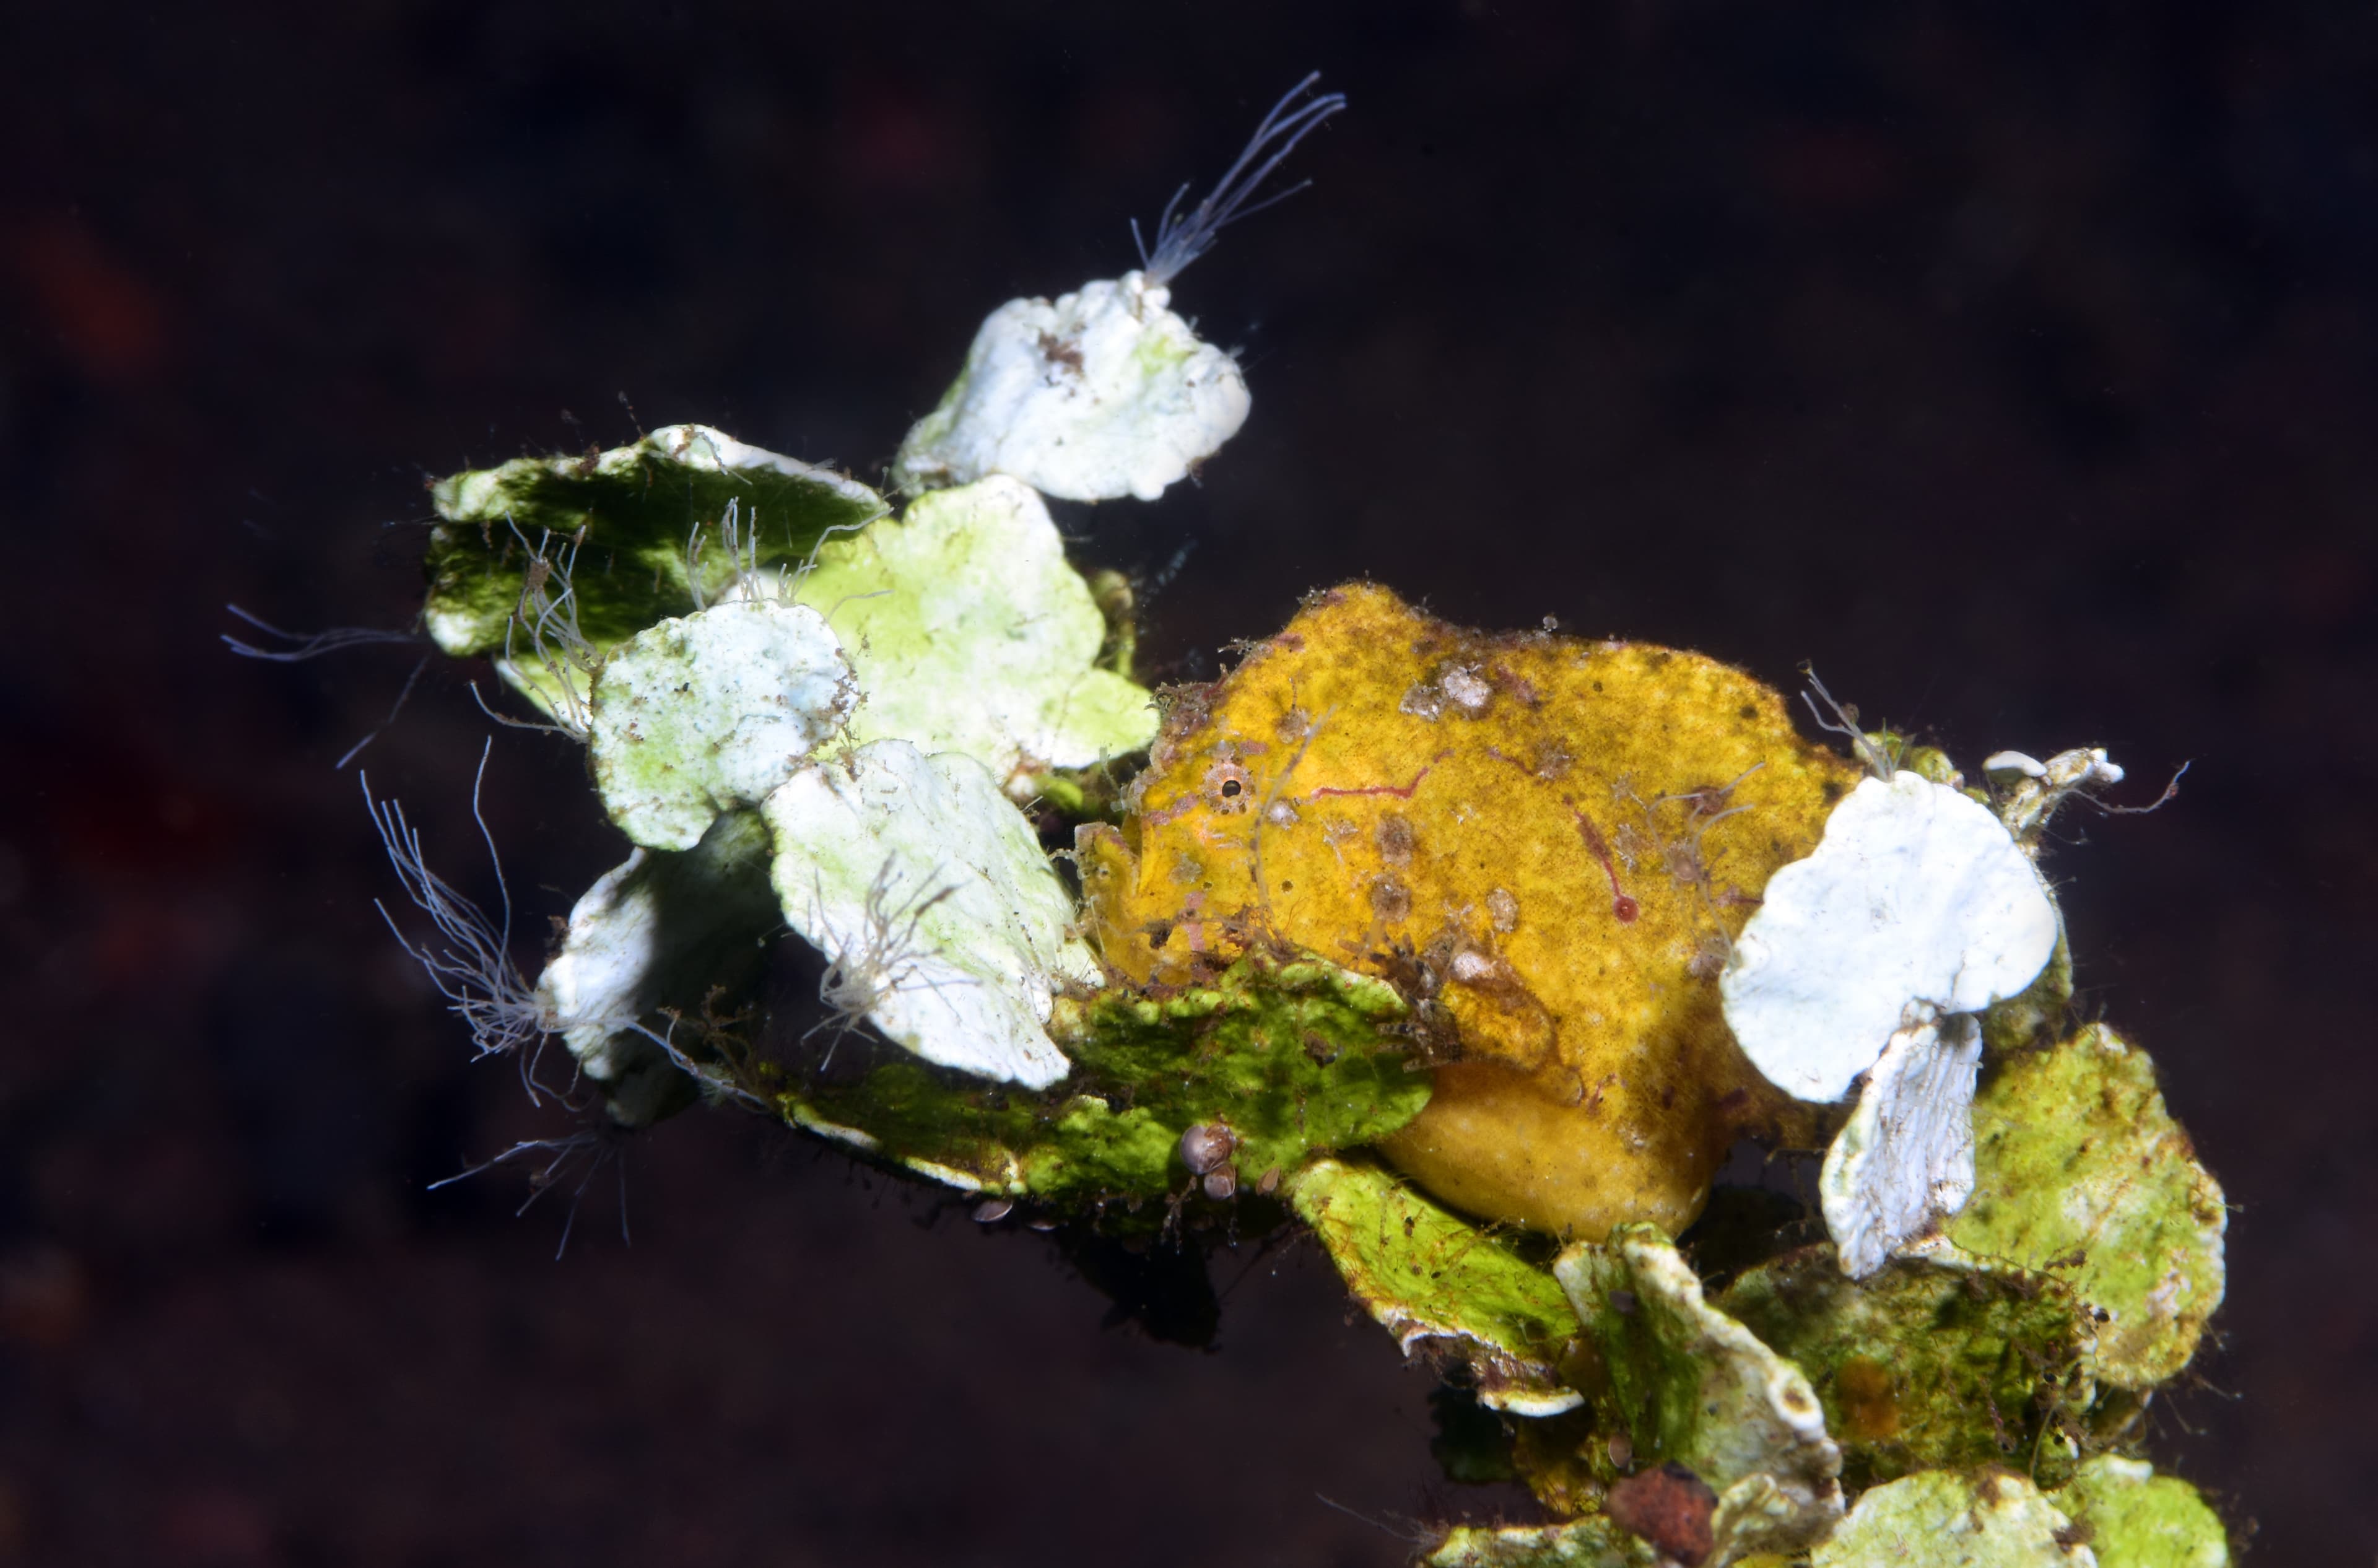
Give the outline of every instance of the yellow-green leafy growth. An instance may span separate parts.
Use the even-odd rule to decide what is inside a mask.
[[[2084,1526],[2100,1568],[2228,1568],[2230,1557],[2226,1532],[2218,1517],[2192,1485],[2176,1478],[2156,1476],[2145,1461],[2104,1455],[2087,1461],[2070,1483],[2053,1494],[2053,1502]]]
[[[2069,1472],[2072,1449],[2050,1432],[2060,1413],[2077,1414],[2089,1399],[2086,1376],[2077,1369],[2076,1308],[2069,1289],[2047,1276],[1979,1275],[1917,1263],[1897,1263],[1862,1282],[1844,1277],[1824,1248],[1811,1248],[1749,1270],[1719,1296],[1717,1305],[1806,1372],[1825,1410],[1827,1430],[1843,1446],[1847,1484],[1860,1488],[1928,1467],[2000,1463],[2028,1469],[2036,1455],[2057,1475]]]
[[[1314,1152],[1368,1143],[1410,1119],[1427,1100],[1429,1077],[1405,1064],[1406,1044],[1392,1031],[1406,1011],[1388,987],[1322,964],[1279,964],[1255,956],[1203,986],[1160,998],[1111,989],[1083,999],[1060,998],[1050,1032],[1074,1063],[1065,1082],[1044,1094],[992,1083],[904,1057],[885,1057],[852,1080],[828,1076],[781,1091],[777,1102],[787,1119],[915,1172],[966,1190],[1033,1200],[1077,1212],[1123,1209],[1190,1192],[1200,1177],[1184,1163],[1180,1141],[1193,1126],[1228,1128],[1235,1184],[1241,1191],[1273,1191]]]
[[[2084,1309],[2084,1352],[2095,1379],[2111,1387],[2140,1391],[2175,1376],[2189,1361],[2224,1293],[2226,1208],[2219,1185],[2195,1160],[2192,1144],[2166,1108],[2148,1057],[2108,1028],[2093,1024],[2060,1047],[2013,1057],[1985,1084],[1975,1104],[1977,1183],[1972,1198],[1946,1229],[1956,1249],[1981,1264],[2051,1273],[2065,1281]]]
[[[1531,1417],[1555,1414],[1583,1403],[1557,1369],[1576,1352],[1580,1329],[1575,1312],[1544,1263],[1529,1256],[1528,1239],[1480,1227],[1425,1198],[1390,1173],[1366,1161],[1322,1160],[1295,1178],[1295,1209],[1322,1242],[1354,1296],[1408,1355],[1419,1350],[1467,1362],[1483,1404]]]
[[[826,544],[795,593],[832,625],[864,697],[848,727],[854,742],[904,738],[929,753],[959,751],[977,758],[1003,784],[1043,768],[1080,768],[1145,748],[1157,733],[1157,718],[1148,691],[1097,662],[1109,639],[1109,626],[1089,583],[1067,562],[1059,533],[1037,493],[1011,478],[994,476],[962,488],[935,492],[913,501],[903,516]]]

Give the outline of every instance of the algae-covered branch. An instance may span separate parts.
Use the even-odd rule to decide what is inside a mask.
[[[564,1045],[599,1116],[639,1126],[704,1098],[754,1107],[886,1168],[1036,1221],[1134,1239],[1309,1227],[1362,1307],[1445,1381],[1449,1470],[1524,1480],[1545,1510],[1536,1526],[1457,1529],[1431,1549],[1433,1563],[1897,1562],[1918,1538],[1977,1563],[2224,1562],[2222,1526],[2189,1489],[2135,1457],[2145,1404],[2188,1364],[2222,1295],[2223,1198],[2165,1108],[2140,1044],[2070,1013],[2073,959],[2042,858],[2048,814],[2121,781],[2101,750],[1994,754],[1969,783],[1946,757],[1700,654],[1651,642],[1450,626],[1370,582],[1323,589],[1213,684],[1151,690],[1134,677],[1129,593],[1068,549],[1043,499],[1153,498],[1227,442],[1252,408],[1243,369],[1169,308],[1173,278],[1336,100],[1291,97],[1231,177],[1135,273],[992,311],[948,395],[900,444],[886,490],[688,425],[595,456],[519,461],[438,485],[426,624],[449,653],[489,659],[540,721],[579,742],[624,859],[580,900],[541,978],[507,993],[520,1029]],[[819,1005],[797,1024],[767,1013],[768,951],[798,940],[819,955]],[[1720,1179],[1764,1154],[1821,1164],[1814,1195]]]

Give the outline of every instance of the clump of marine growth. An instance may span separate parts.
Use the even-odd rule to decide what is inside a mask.
[[[1219,450],[1250,410],[1242,369],[1169,309],[1169,287],[1298,141],[1340,107],[1306,81],[1276,109],[1214,194],[1162,226],[1141,270],[991,313],[948,395],[901,443],[891,492],[686,425],[591,456],[521,460],[439,483],[425,621],[448,653],[488,660],[543,724],[579,741],[625,857],[579,900],[537,979],[513,968],[509,934],[439,880],[393,807],[376,808],[409,892],[438,930],[414,945],[487,1050],[523,1058],[558,1039],[605,1120],[634,1128],[705,1099],[758,1109],[890,1170],[971,1196],[978,1213],[1122,1246],[1305,1226],[1363,1308],[1440,1375],[1438,1454],[1456,1479],[1525,1481],[1543,1523],[1453,1530],[1426,1551],[1432,1564],[1887,1563],[1920,1538],[1979,1564],[2226,1562],[2223,1526],[2191,1489],[2135,1458],[2142,1411],[2188,1363],[2222,1297],[2225,1209],[2130,1036],[2068,1016],[2072,957],[2039,858],[2053,811],[2121,782],[2102,750],[1991,755],[1976,782],[1815,691],[1820,744],[1773,687],[1682,649],[1446,625],[1369,583],[1326,590],[1216,684],[1153,693],[1134,680],[1129,583],[1074,564],[1042,499],[1152,498]],[[766,1026],[768,950],[789,931],[817,952],[821,1022],[795,1039]],[[1824,1154],[1815,1205],[1717,1178],[1743,1147]]]

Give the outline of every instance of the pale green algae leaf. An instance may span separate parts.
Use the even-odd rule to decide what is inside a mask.
[[[784,783],[847,722],[859,696],[836,639],[817,611],[802,605],[740,598],[644,628],[607,658],[594,683],[588,741],[596,786],[609,817],[634,844],[656,849],[691,849],[720,814],[756,805]]]
[[[1094,987],[1102,982],[1097,958],[1072,930],[1074,905],[1026,820],[979,760],[953,752],[930,757],[907,740],[878,740],[803,770],[768,796],[762,808],[775,841],[772,877],[787,921],[833,963],[829,991],[844,1011],[863,1016],[888,1038],[929,1060],[986,1077],[1042,1088],[1064,1077],[1069,1064],[1046,1032],[1055,991],[1068,985]]]
[[[1951,1262],[2052,1273],[2067,1283],[2084,1307],[2084,1352],[2097,1382],[2121,1390],[2145,1390],[2179,1373],[2192,1357],[2224,1293],[2227,1210],[2221,1191],[2166,1108],[2148,1057],[2103,1025],[2092,1025],[2057,1047],[2016,1056],[2001,1064],[1975,1101],[1977,1180],[1972,1199],[1946,1228]]]
[[[1654,1548],[1599,1515],[1540,1527],[1459,1526],[1450,1530],[1440,1543],[1416,1561],[1420,1568],[1659,1568],[1663,1561]]]
[[[1804,1371],[1824,1408],[1827,1431],[1844,1450],[1844,1478],[1854,1490],[1924,1469],[2000,1463],[2063,1475],[2075,1456],[2055,1417],[2079,1418],[2095,1392],[2078,1358],[2079,1308],[2067,1286],[2047,1275],[1978,1274],[1919,1261],[1901,1262],[1861,1282],[1845,1278],[1821,1247],[1811,1246],[1746,1270],[1715,1299],[1718,1307]]]
[[[424,619],[441,650],[459,657],[502,652],[540,541],[577,542],[570,583],[578,631],[599,652],[667,616],[685,615],[725,597],[740,575],[799,568],[824,537],[860,527],[888,509],[875,491],[845,476],[739,442],[706,425],[679,425],[655,431],[635,443],[590,455],[521,459],[446,477],[431,488],[440,523],[433,529],[426,564],[431,581]],[[736,508],[742,549],[728,552],[718,533],[730,503]]]
[[[1481,1227],[1432,1202],[1391,1173],[1367,1161],[1318,1160],[1295,1177],[1292,1192],[1295,1209],[1323,1243],[1353,1295],[1410,1356],[1417,1351],[1456,1354],[1470,1362],[1481,1404],[1528,1417],[1552,1416],[1582,1406],[1583,1396],[1565,1382],[1557,1368],[1575,1349],[1581,1328],[1559,1284],[1541,1263],[1530,1260],[1520,1237]]]
[[[848,726],[854,741],[905,738],[929,753],[961,752],[981,761],[1003,784],[1037,768],[1083,768],[1146,747],[1157,734],[1158,717],[1147,689],[1096,664],[1109,629],[1088,584],[1066,561],[1061,538],[1039,496],[1013,479],[996,478],[918,498],[898,521],[879,521],[856,536],[829,542],[795,591],[799,601],[822,611],[836,633],[865,697]]]
[[[1119,280],[1094,281],[1057,299],[1014,299],[992,312],[979,329],[958,379],[904,440],[893,470],[900,487],[914,492],[963,485],[1000,473],[1063,500],[1096,501],[1131,496],[1151,501],[1219,448],[1244,423],[1251,400],[1231,356],[1198,340],[1187,323],[1169,309],[1170,291],[1134,270]]]
[[[787,1119],[893,1165],[964,1190],[1031,1200],[1057,1210],[1104,1214],[1122,1224],[1145,1204],[1150,1227],[1170,1213],[1164,1203],[1196,1188],[1179,1146],[1188,1128],[1222,1122],[1233,1134],[1239,1192],[1262,1191],[1267,1179],[1296,1170],[1315,1153],[1366,1143],[1406,1123],[1427,1103],[1431,1076],[1407,1060],[1410,1044],[1399,1032],[1408,1009],[1389,986],[1327,964],[1245,958],[1209,985],[1153,998],[1120,987],[1057,999],[1051,1028],[1074,1063],[1063,1089],[1037,1095],[962,1076],[902,1055],[879,1059],[858,1078],[825,1077],[782,1091],[776,1103]]]
[[[2080,1538],[2072,1520],[2023,1478],[2001,1470],[1963,1474],[1934,1469],[1867,1490],[1830,1538],[1817,1545],[1811,1556],[1812,1568],[2097,1568],[2100,1559]]]
[[[769,873],[770,833],[756,811],[722,816],[694,848],[681,853],[637,849],[625,863],[598,879],[572,908],[560,952],[546,965],[536,993],[547,1027],[558,1032],[587,1077],[604,1089],[614,1119],[640,1125],[672,1108],[690,1088],[646,1029],[667,1030],[662,1009],[697,1015],[719,987],[738,992],[756,980],[765,962],[765,939],[782,926]]]
[[[1824,1411],[1805,1373],[1732,1317],[1708,1305],[1698,1275],[1656,1226],[1635,1224],[1616,1227],[1605,1244],[1578,1243],[1562,1251],[1554,1271],[1599,1353],[1607,1387],[1596,1395],[1610,1426],[1627,1430],[1638,1466],[1676,1461],[1688,1466],[1718,1492],[1711,1564],[1723,1564],[1753,1551],[1796,1550],[1817,1538],[1842,1515],[1841,1450],[1828,1433]]]
[[[2192,1485],[2175,1478],[2156,1476],[2153,1466],[2144,1461],[2102,1454],[2084,1463],[2073,1479],[2053,1494],[2055,1502],[2088,1528],[2091,1546],[2102,1568],[2228,1568],[2231,1559],[2226,1531],[2219,1518]]]

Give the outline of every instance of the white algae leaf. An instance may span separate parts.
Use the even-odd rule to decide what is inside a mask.
[[[1877,1272],[1892,1255],[1963,1207],[1975,1184],[1973,1104],[1982,1043],[1978,1018],[1960,1012],[1942,1020],[1925,1020],[1896,1032],[1872,1071],[1856,1108],[1828,1151],[1819,1187],[1827,1227],[1838,1246],[1842,1269],[1856,1279]]]
[[[1837,1102],[1907,1021],[1913,1002],[1944,1013],[1973,1012],[2023,990],[2048,963],[2060,931],[2056,911],[2032,863],[1991,811],[1956,790],[1904,771],[1888,781],[1868,778],[1833,809],[1818,849],[1772,876],[1720,980],[1726,1020],[1749,1059],[1771,1081],[1804,1101]]]
[[[1046,1032],[1055,989],[1068,982],[1095,986],[1101,980],[1096,959],[1071,929],[1073,904],[1025,819],[978,760],[954,753],[930,757],[906,741],[883,739],[804,770],[769,796],[763,809],[775,837],[774,883],[787,920],[834,964],[829,982],[837,1004],[925,1059],[982,1076],[1043,1088],[1064,1077],[1070,1065]]]
[[[878,521],[858,535],[827,543],[796,595],[831,621],[865,695],[848,727],[855,742],[904,738],[930,754],[962,751],[985,765],[1003,784],[1033,767],[1077,768],[1146,747],[1156,734],[1157,717],[1147,689],[1096,664],[1108,629],[1088,584],[1065,560],[1062,540],[1039,495],[1013,479],[996,478],[915,500],[899,521]]]
[[[1187,323],[1169,309],[1170,290],[1135,270],[1118,280],[1094,281],[1055,300],[1017,298],[994,310],[979,329],[960,376],[935,409],[910,429],[895,463],[895,480],[911,492],[961,485],[1001,473],[1063,500],[1096,501],[1131,496],[1151,501],[1235,434],[1247,417],[1250,394],[1231,355],[1198,340]]]
[[[2079,1538],[2072,1520],[2024,1478],[2000,1469],[1966,1474],[1929,1470],[1867,1490],[1830,1539],[1817,1546],[1810,1559],[1814,1568],[1902,1568],[1912,1563],[1932,1568],[2098,1568],[2098,1557]]]
[[[720,813],[757,804],[786,781],[847,718],[858,695],[835,635],[813,608],[763,600],[734,600],[684,617],[665,620],[635,635],[606,661],[594,683],[589,739],[595,783],[609,816],[632,842],[652,848],[686,849],[696,844]]]
[[[1597,1345],[1608,1374],[1614,1417],[1627,1429],[1637,1462],[1680,1461],[1718,1492],[1711,1564],[1724,1563],[1747,1551],[1796,1550],[1821,1535],[1842,1514],[1841,1451],[1827,1432],[1822,1408],[1805,1373],[1732,1317],[1707,1305],[1699,1276],[1656,1227],[1631,1224],[1615,1229],[1606,1244],[1576,1243],[1560,1255],[1554,1271]]]
[[[769,841],[766,826],[753,811],[722,817],[694,849],[682,853],[636,850],[625,863],[598,879],[572,908],[561,949],[538,980],[537,998],[549,1026],[558,1032],[587,1077],[605,1086],[616,1118],[633,1123],[651,1119],[674,1075],[664,1050],[637,1024],[660,1007],[695,1008],[715,987],[736,985],[757,972],[764,952],[758,940],[780,924],[768,874]]]

